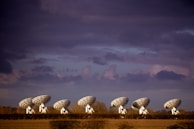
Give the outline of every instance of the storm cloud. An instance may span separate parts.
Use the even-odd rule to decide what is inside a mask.
[[[169,98],[181,98],[183,102],[182,108],[193,110],[194,105],[188,102],[194,98],[193,93],[194,89],[193,85],[194,77],[194,15],[194,2],[190,0],[158,0],[160,1],[150,0],[146,1],[140,0],[123,0],[119,1],[115,0],[84,0],[80,1],[64,0],[33,0],[28,1],[22,0],[4,0],[0,2],[0,14],[1,18],[0,31],[0,37],[1,41],[0,48],[0,100],[2,105],[6,105],[17,106],[20,99],[30,96],[35,96],[41,94],[50,94],[55,100],[65,98],[75,100],[85,95],[91,94],[102,100],[109,106],[109,101],[118,96],[126,96],[132,99],[144,96],[148,96],[153,102],[151,106],[156,109],[162,109],[158,104]],[[18,97],[12,98],[11,94]],[[168,94],[165,98],[162,94]]]

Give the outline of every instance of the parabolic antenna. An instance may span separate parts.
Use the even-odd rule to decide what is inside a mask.
[[[95,102],[96,98],[93,96],[86,96],[78,100],[77,104],[80,106],[84,106],[84,108],[87,104],[91,105]]]
[[[39,105],[43,103],[44,104],[48,102],[51,98],[50,96],[46,95],[42,95],[38,96],[32,99],[32,101],[35,105]]]
[[[62,99],[64,100],[60,100],[56,102],[53,104],[53,108],[57,110],[61,110],[63,107],[66,108],[70,105],[70,100],[66,99]]]
[[[128,98],[126,97],[119,97],[115,99],[111,102],[111,106],[114,107],[125,106],[128,102]]]
[[[172,109],[173,107],[176,108],[181,104],[181,100],[179,99],[170,99],[172,100],[168,100],[168,101],[164,103],[164,108],[168,109]]]
[[[132,108],[140,109],[142,106],[145,107],[147,107],[148,103],[149,105],[150,99],[146,97],[142,97],[144,98],[140,98],[136,100],[132,103]]]
[[[24,108],[22,109],[26,109],[28,106],[32,106],[33,104],[32,102],[32,98],[28,98],[21,100],[19,103],[19,107]]]

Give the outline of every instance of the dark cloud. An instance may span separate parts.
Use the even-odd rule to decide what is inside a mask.
[[[12,65],[11,64],[7,58],[6,59],[4,52],[3,54],[0,48],[0,60],[1,58],[0,65],[0,73],[11,74],[13,71]]]
[[[162,80],[181,80],[185,78],[185,76],[181,74],[178,74],[172,71],[162,71],[158,72],[155,76],[157,79]]]
[[[23,76],[20,77],[20,81],[26,82],[27,81],[31,81],[35,83],[45,83],[45,85],[48,84],[52,84],[50,83],[54,84],[69,82],[76,82],[82,80],[82,77],[79,75],[68,75],[63,77],[59,77],[59,76],[48,73],[34,73],[32,74],[31,74]]]
[[[185,16],[192,15],[191,12],[193,6],[193,2],[189,1],[183,2],[183,0],[178,0],[166,1],[168,0],[159,1],[149,0],[145,2],[146,1],[136,0],[123,0],[119,2],[117,0],[107,1],[100,0],[88,1],[89,0],[77,1],[49,1],[41,0],[41,6],[44,11],[47,11],[54,14],[58,13],[67,15],[76,16],[98,15],[111,16],[127,16],[125,15],[134,16],[167,16],[165,15],[172,16]],[[180,8],[184,8],[181,11]]]
[[[2,56],[6,59],[11,61],[15,61],[27,58],[27,54],[28,52],[27,51],[16,47],[15,49],[12,45],[12,49],[11,46],[6,48],[5,48],[4,49],[3,51],[2,49]]]
[[[113,53],[106,53],[106,55],[104,56],[106,60],[113,61],[123,61],[123,58],[119,57],[117,54]]]
[[[151,79],[151,76],[148,74],[143,74],[139,73],[141,74],[136,74],[128,73],[123,79],[128,82],[142,83],[143,83]]]
[[[30,23],[32,23],[29,19],[29,22],[27,16],[32,16],[35,5],[34,2],[26,2],[21,0],[19,1],[14,1],[16,0],[11,1],[7,0],[9,1],[1,1],[0,3],[1,8],[0,15],[1,16],[0,35],[1,42],[0,46],[0,50],[3,54],[2,56],[7,60],[11,61],[15,61],[26,58],[29,52],[27,47],[30,46],[25,40],[29,31],[28,28],[29,30]]]
[[[194,31],[188,30],[184,30],[180,31],[177,31],[173,33],[171,33],[163,37],[163,40],[161,40],[166,46],[173,47],[175,46],[183,49],[192,50],[194,49],[194,46],[192,41],[194,41]]]
[[[38,58],[40,59],[34,59],[31,61],[29,62],[36,64],[42,64],[47,62],[47,59],[43,58]]]
[[[82,80],[82,76],[78,75],[74,75],[76,76],[66,76],[61,79],[65,82],[71,82],[71,81],[75,82],[80,81]]]
[[[49,66],[38,66],[40,67],[36,67],[31,70],[34,72],[53,72],[53,68]]]
[[[185,7],[186,8],[188,9],[186,10],[190,10],[189,13],[192,9],[193,10],[194,5],[194,1],[192,0],[180,0],[181,5]]]
[[[97,56],[91,57],[90,56],[89,60],[92,60],[93,63],[101,65],[106,65],[111,62],[115,62],[113,61],[117,62],[120,61],[124,61],[124,59],[122,57],[115,53],[107,52],[103,55],[98,57]]]
[[[59,79],[57,76],[47,73],[42,74],[36,73],[31,74],[22,76],[21,76],[19,80],[22,81],[26,82],[27,81],[33,81],[37,83],[40,82],[42,82],[46,84],[47,83],[51,83],[52,81],[52,83],[60,81],[60,77]]]
[[[185,84],[186,89],[190,89],[180,95],[193,99],[193,94],[189,95],[193,90],[192,86],[193,80],[193,55],[194,47],[193,43],[194,39],[194,16],[194,5],[192,0],[164,0],[160,1],[150,0],[145,1],[141,0],[91,0],[74,1],[70,0],[36,0],[32,1],[20,0],[2,0],[0,6],[0,16],[1,20],[0,29],[0,54],[1,64],[0,62],[1,83],[0,96],[2,91],[7,91],[10,95],[8,84],[16,94],[21,94],[21,89],[14,88],[27,85],[26,92],[30,86],[34,86],[33,93],[37,93],[41,88],[41,93],[45,92],[60,96],[64,94],[62,89],[59,95],[57,89],[53,94],[52,87],[59,84],[61,89],[68,85],[71,92],[67,91],[70,97],[76,98],[71,94],[78,90],[76,97],[89,93],[106,98],[108,93],[109,98],[118,95],[127,95],[131,94],[136,96],[144,94],[141,89],[148,90],[147,95],[153,95],[153,98],[157,96],[162,98],[164,93],[168,92],[171,95],[177,96],[184,88],[180,86]],[[154,76],[145,73],[156,64],[162,67],[153,69]],[[83,74],[82,71],[85,66],[89,66],[90,69]],[[179,73],[188,73],[191,78],[185,76]],[[175,69],[173,70],[173,66],[177,66],[181,70]],[[144,71],[141,73],[132,73],[136,71]],[[163,68],[169,71],[159,71]],[[81,78],[86,74],[88,78]],[[159,95],[161,89],[163,94]],[[191,72],[183,72],[187,70]],[[188,78],[191,79],[188,83]]]
[[[13,70],[12,67],[12,65],[6,60],[1,60],[0,63],[0,73],[11,74]]]
[[[4,6],[4,15],[6,15],[5,20],[6,25],[2,25],[3,29],[2,29],[4,36],[2,41],[9,45],[2,47],[8,49],[15,47],[15,52],[12,49],[10,51],[14,52],[12,55],[19,54],[24,57],[28,52],[32,52],[44,47],[43,51],[48,51],[53,48],[72,49],[79,45],[96,45],[97,43],[103,45],[105,41],[108,44],[114,44],[118,41],[110,41],[110,39],[118,39],[121,43],[123,42],[129,46],[144,47],[151,47],[156,46],[160,47],[161,46],[152,42],[159,42],[157,38],[171,29],[172,30],[182,29],[186,27],[193,26],[193,17],[185,20],[180,17],[180,21],[173,17],[176,13],[177,16],[183,16],[190,15],[189,13],[193,11],[193,8],[187,9],[188,4],[182,5],[182,1],[162,1],[156,2],[152,0],[140,5],[141,1],[127,1],[123,0],[122,2],[114,1],[95,1],[91,2],[87,1],[78,2],[68,1],[46,1],[42,0],[40,3],[36,1],[32,2],[12,2],[11,6],[11,10],[7,10],[8,2]],[[95,22],[91,21],[89,23],[83,19],[87,17],[91,19],[93,18]],[[52,14],[48,14],[43,11],[48,11]],[[172,14],[172,19],[167,15]],[[72,17],[76,14],[76,18]],[[176,19],[176,24],[173,23]],[[178,8],[185,8],[181,10]],[[10,26],[12,28],[5,28]]]
[[[100,57],[92,57],[91,59],[93,63],[100,65],[106,65],[107,63],[107,61]]]

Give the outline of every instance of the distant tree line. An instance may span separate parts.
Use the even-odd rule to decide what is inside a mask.
[[[95,112],[92,117],[114,118],[119,118],[118,112],[118,108],[111,107],[107,108],[105,104],[102,102],[97,101],[91,106],[94,108]],[[24,117],[26,117],[25,111],[26,110],[19,107],[1,106],[0,107],[0,115],[3,116],[14,116],[19,115],[23,118]],[[67,116],[67,117],[71,118],[81,118],[85,117],[85,111],[84,107],[79,107],[76,102],[69,107],[69,112],[70,112]],[[159,118],[163,119],[172,118],[170,111],[163,110],[155,111],[151,109],[148,109],[149,113],[148,118],[152,119]],[[61,115],[58,110],[56,110],[52,107],[48,107],[48,113],[46,114],[42,114],[38,113],[38,107],[33,107],[36,113],[32,116],[41,117],[66,117],[66,116],[61,116]],[[179,109],[179,110],[181,114],[179,117],[179,118],[184,119],[194,119],[194,111],[187,111],[183,109]],[[140,118],[140,117],[137,110],[133,110],[132,108],[129,108],[125,117],[126,118]]]

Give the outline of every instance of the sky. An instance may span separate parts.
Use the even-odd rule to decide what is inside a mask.
[[[154,110],[164,110],[163,105],[168,99],[178,98],[183,100],[179,108],[190,111],[194,111],[194,7],[194,2],[191,0],[109,0],[0,0],[0,42],[0,105],[17,107],[20,100],[29,97],[35,97],[39,95],[46,94],[51,96],[51,100],[47,105],[52,106],[54,102],[63,99],[69,99],[72,104],[82,97],[89,95],[95,96],[97,101],[104,102],[108,108],[112,100],[118,97],[124,96],[130,98],[126,108],[129,108],[134,100],[143,97],[151,98],[148,107]]]

